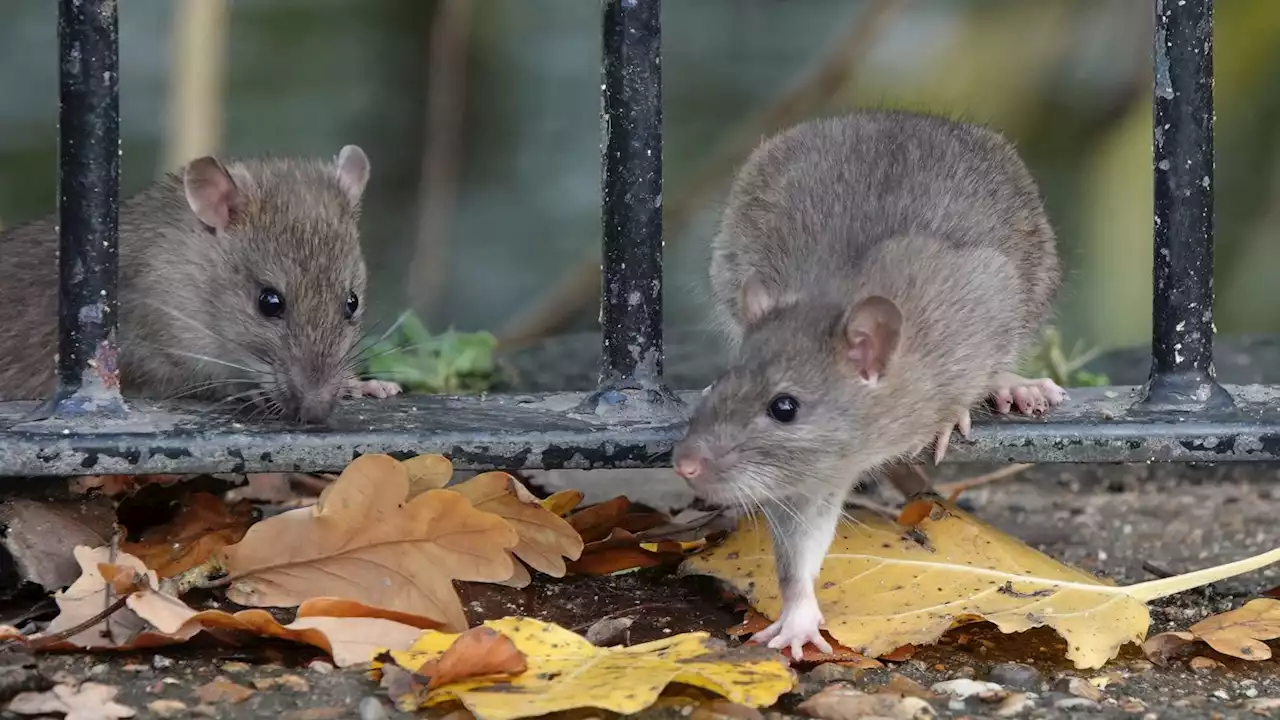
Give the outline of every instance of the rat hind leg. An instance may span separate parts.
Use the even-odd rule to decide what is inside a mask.
[[[999,414],[1006,414],[1015,409],[1025,415],[1043,415],[1050,408],[1060,405],[1068,399],[1066,391],[1049,378],[1029,379],[1010,372],[1002,372],[997,375],[993,383],[990,400]]]

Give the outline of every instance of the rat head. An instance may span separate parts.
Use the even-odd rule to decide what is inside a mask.
[[[882,461],[862,431],[875,425],[875,401],[884,395],[884,379],[898,345],[902,316],[895,303],[881,296],[866,297],[849,306],[808,302],[776,305],[755,280],[748,280],[743,292],[742,313],[746,330],[737,361],[706,391],[692,418],[686,435],[676,446],[673,458],[676,470],[702,498],[716,503],[755,504],[765,499],[786,501],[789,496],[813,494],[806,488],[840,483],[847,488],[857,474]]]
[[[345,380],[352,376],[353,350],[361,336],[360,325],[365,305],[366,271],[357,230],[361,201],[370,173],[370,163],[360,147],[345,146],[334,163],[275,159],[225,164],[209,156],[192,161],[181,174],[185,198],[199,225],[184,245],[185,260],[193,264],[191,287],[170,288],[185,321],[198,325],[200,332],[173,333],[175,337],[196,336],[194,353],[204,358],[201,371],[223,379],[226,390],[254,395],[283,416],[308,422],[324,422],[332,410]]]

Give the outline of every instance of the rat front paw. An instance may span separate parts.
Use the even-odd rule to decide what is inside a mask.
[[[997,377],[992,393],[992,401],[998,413],[1006,414],[1015,408],[1024,415],[1043,415],[1050,408],[1060,405],[1068,399],[1066,391],[1049,378],[1029,379],[1013,373],[1002,373]]]
[[[820,626],[824,621],[816,601],[795,606],[788,605],[784,607],[779,619],[768,627],[754,634],[751,640],[766,643],[769,648],[776,649],[790,648],[792,657],[797,660],[802,658],[804,645],[811,643],[823,653],[832,653],[832,647],[821,634]]]
[[[402,389],[400,385],[393,382],[378,380],[361,380],[353,378],[344,383],[344,396],[352,398],[371,397],[382,399],[401,393]]]

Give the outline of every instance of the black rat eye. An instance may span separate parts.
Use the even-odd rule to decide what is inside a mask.
[[[768,415],[776,421],[784,424],[792,422],[796,416],[800,405],[798,400],[793,396],[786,394],[782,394],[773,398],[770,402],[767,408]]]
[[[349,319],[353,317],[359,308],[359,299],[357,295],[354,291],[350,291],[346,300],[345,307],[345,316]]]
[[[279,318],[284,314],[285,308],[285,302],[282,294],[274,288],[268,286],[263,288],[258,299],[258,308],[262,315],[269,318]]]

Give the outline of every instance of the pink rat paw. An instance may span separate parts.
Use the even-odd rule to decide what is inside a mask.
[[[356,378],[351,378],[344,385],[344,396],[352,398],[369,397],[383,399],[402,393],[401,385],[393,382],[378,380],[360,380]]]
[[[991,398],[997,412],[1005,415],[1015,409],[1023,415],[1042,415],[1050,408],[1060,405],[1068,399],[1066,391],[1049,378],[1030,379],[1011,373],[1001,373],[996,378]]]
[[[832,653],[832,647],[821,634],[820,626],[825,622],[815,599],[811,599],[805,602],[793,603],[785,603],[779,619],[766,628],[754,634],[751,640],[766,643],[769,648],[776,649],[790,648],[792,659],[799,660],[803,655],[803,647],[810,643],[824,653]]]

